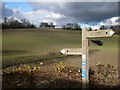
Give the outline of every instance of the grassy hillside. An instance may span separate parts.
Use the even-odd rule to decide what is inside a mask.
[[[29,60],[27,61],[32,60],[43,58],[46,57],[46,53],[53,53],[58,52],[63,48],[81,48],[81,42],[82,38],[81,36],[82,32],[80,31],[65,30],[61,29],[13,29],[14,30],[10,29],[6,30],[3,30],[2,38],[3,38],[2,44],[3,46],[2,50],[3,54],[3,64],[10,63],[11,63],[11,60],[16,62],[20,62],[20,60],[24,60],[22,61]],[[114,37],[106,38],[92,38],[90,39],[95,39],[102,40],[104,43],[105,44],[101,47],[98,46],[90,42],[90,47],[91,53],[95,51],[95,52],[100,51],[104,51],[101,53],[107,53],[107,56],[106,55],[102,58],[106,57],[110,56],[112,53],[115,54],[114,59],[118,58],[117,57],[118,43],[118,36],[116,35],[112,36]],[[47,56],[47,58],[51,57],[52,56]],[[55,57],[54,54],[53,56]],[[92,58],[92,55],[91,56]]]

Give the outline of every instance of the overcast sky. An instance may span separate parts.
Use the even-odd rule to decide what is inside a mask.
[[[118,16],[118,3],[116,2],[4,2],[3,1],[2,6],[0,5],[2,8],[2,17],[13,17],[19,20],[23,18],[27,18],[30,21],[37,26],[41,23],[39,22],[46,22],[50,23],[52,22],[56,25],[63,25],[71,22],[73,23],[77,23],[81,24],[82,27],[87,26],[98,26],[104,24],[116,24],[118,20],[116,19],[120,18]]]

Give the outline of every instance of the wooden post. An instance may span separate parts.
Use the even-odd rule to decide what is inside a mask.
[[[89,83],[89,50],[87,49],[89,49],[88,45],[88,41],[87,34],[88,30],[89,29],[85,28],[82,30],[82,88],[87,88]]]

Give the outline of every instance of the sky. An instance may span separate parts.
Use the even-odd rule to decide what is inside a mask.
[[[114,25],[118,24],[120,17],[118,17],[118,3],[116,2],[29,2],[25,1],[27,2],[2,2],[2,6],[1,4],[0,7],[2,7],[2,18],[7,17],[13,17],[19,20],[23,18],[25,18],[29,20],[29,21],[37,26],[39,26],[41,22],[46,22],[51,23],[51,21],[54,25],[58,25],[60,26],[64,25],[68,23],[79,23],[83,29],[83,27],[91,27],[95,29],[99,27],[101,25]]]

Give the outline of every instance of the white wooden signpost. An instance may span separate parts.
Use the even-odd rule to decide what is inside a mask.
[[[85,27],[82,31],[82,48],[69,48],[63,49],[60,51],[62,54],[71,55],[82,55],[82,88],[87,88],[89,84],[89,47],[88,44],[89,46],[88,42],[88,38],[99,37],[111,37],[115,32],[111,29],[104,30],[92,31],[88,31],[87,27],[86,29]]]

